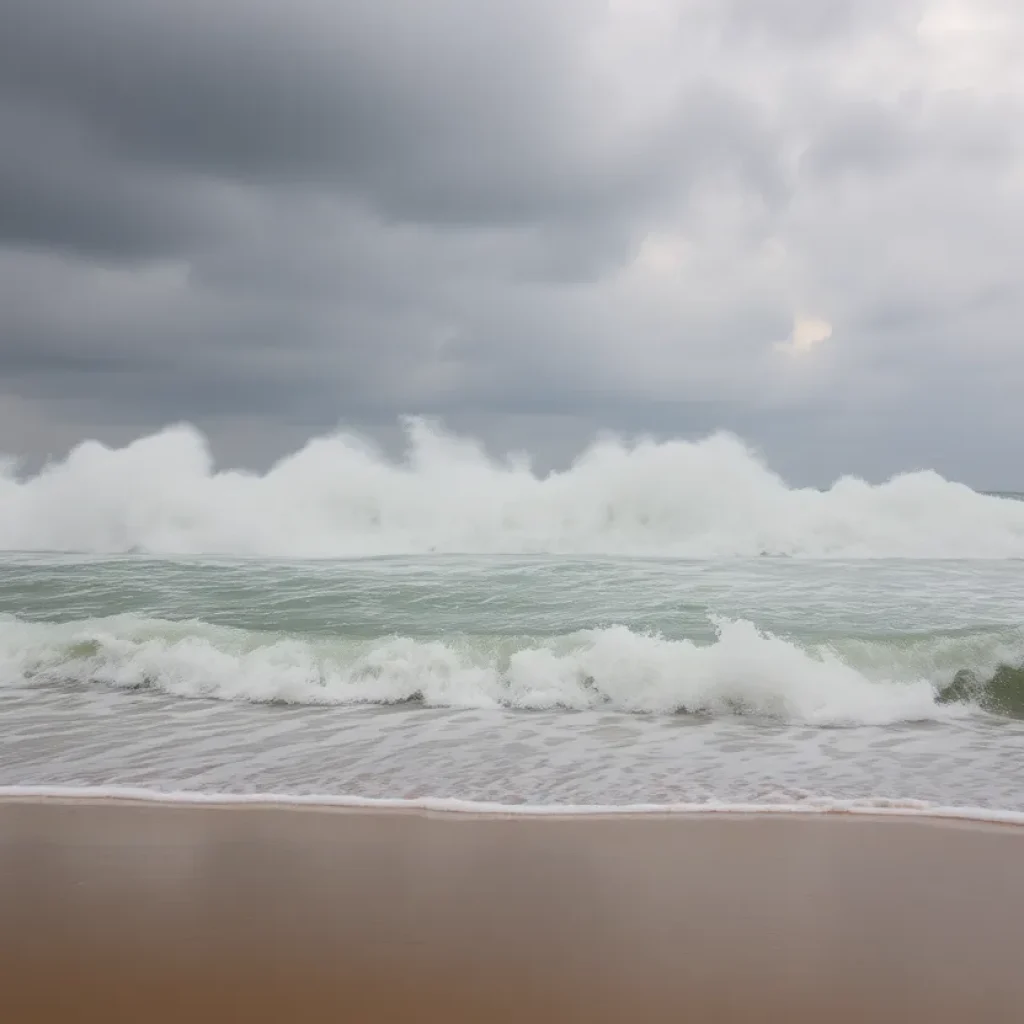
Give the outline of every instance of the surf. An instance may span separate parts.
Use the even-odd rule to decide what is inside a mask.
[[[744,441],[722,432],[698,441],[597,439],[564,470],[538,474],[527,455],[490,456],[476,439],[451,434],[429,420],[406,421],[406,448],[399,458],[390,458],[358,434],[341,432],[317,438],[262,473],[216,467],[207,439],[191,425],[174,426],[116,449],[89,440],[34,474],[19,474],[13,461],[0,468],[0,550],[315,558],[343,558],[406,554],[603,554],[714,559],[735,557],[1024,559],[1024,501],[979,493],[930,471],[907,472],[878,485],[844,476],[826,490],[790,487]]]
[[[944,720],[962,708],[1010,716],[1024,716],[1024,639],[1019,630],[981,637],[919,639],[910,647],[897,641],[808,643],[773,634],[745,620],[714,618],[714,640],[703,643],[615,626],[580,630],[556,637],[509,637],[311,636],[267,633],[193,621],[177,622],[126,615],[97,620],[62,623],[26,622],[10,616],[0,622],[0,687],[97,686],[126,691],[148,690],[180,698],[274,704],[343,706],[404,704],[446,708],[564,712],[601,710],[641,715],[741,716],[815,725],[849,726]]]

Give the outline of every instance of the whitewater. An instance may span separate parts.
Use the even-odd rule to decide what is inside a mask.
[[[392,459],[351,433],[317,439],[262,474],[215,468],[206,440],[191,427],[171,428],[115,450],[90,441],[34,473],[22,473],[12,458],[0,473],[0,786],[22,791],[128,791],[408,802],[423,806],[608,807],[953,807],[993,815],[1024,811],[1024,501],[979,493],[927,471],[906,473],[880,485],[843,477],[827,490],[791,488],[735,436],[716,435],[700,441],[597,440],[564,471],[538,474],[525,456],[494,459],[476,442],[414,419],[403,455]]]
[[[176,426],[115,449],[90,440],[33,475],[20,475],[15,458],[0,464],[0,550],[334,558],[437,553],[520,554],[609,554],[709,559],[768,555],[816,558],[1024,558],[1024,502],[979,493],[930,471],[907,472],[877,486],[855,478],[840,478],[827,490],[790,488],[741,440],[724,433],[696,441],[598,439],[564,471],[538,474],[525,454],[493,459],[475,439],[452,435],[428,420],[406,422],[406,450],[392,460],[359,435],[341,432],[312,441],[262,474],[216,469],[207,440],[191,426]]]

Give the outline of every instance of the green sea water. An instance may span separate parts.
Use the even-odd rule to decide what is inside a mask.
[[[703,800],[900,799],[1024,809],[1024,573],[1016,560],[813,560],[762,558],[693,561],[661,558],[516,556],[429,556],[328,560],[116,557],[20,554],[0,559],[0,716],[5,738],[0,784],[114,784],[245,792],[307,792],[377,796],[425,795],[533,803],[617,803]]]

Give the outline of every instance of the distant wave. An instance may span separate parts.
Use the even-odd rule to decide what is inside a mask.
[[[86,622],[57,624],[0,619],[0,687],[103,686],[118,689],[150,689],[180,697],[271,703],[336,705],[422,703],[430,706],[538,710],[604,710],[649,714],[746,715],[819,725],[858,725],[945,719],[963,704],[1008,716],[1024,714],[1024,672],[1014,666],[1024,661],[1024,635],[1019,631],[966,636],[805,646],[760,630],[746,620],[716,620],[717,640],[703,645],[615,627],[587,630],[547,640],[473,637],[428,640],[405,637],[327,639],[244,631],[197,622],[177,622],[123,616]]]
[[[721,433],[698,442],[597,440],[566,471],[539,476],[525,459],[492,460],[474,440],[449,435],[430,423],[410,420],[406,455],[394,462],[353,434],[339,434],[316,439],[263,474],[215,470],[205,438],[191,426],[174,427],[114,450],[90,440],[31,478],[19,479],[11,465],[0,467],[0,550],[303,557],[340,557],[432,553],[563,553],[673,556],[702,559],[767,555],[818,558],[1024,558],[1024,501],[977,492],[927,471],[904,474],[878,486],[844,477],[826,491],[790,488],[738,439]]]

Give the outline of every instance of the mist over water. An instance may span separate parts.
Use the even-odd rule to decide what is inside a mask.
[[[341,433],[313,440],[262,475],[215,468],[205,438],[189,425],[170,428],[116,450],[88,441],[32,477],[20,478],[11,464],[0,470],[0,550],[330,558],[439,553],[499,553],[612,554],[712,559],[734,557],[997,559],[1024,558],[1024,502],[980,493],[928,471],[908,473],[878,485],[843,477],[826,491],[791,488],[739,439],[722,433],[697,441],[594,441],[566,471],[537,475],[524,455],[495,461],[474,439],[451,435],[429,421],[409,420],[405,457],[394,462],[357,435]]]

